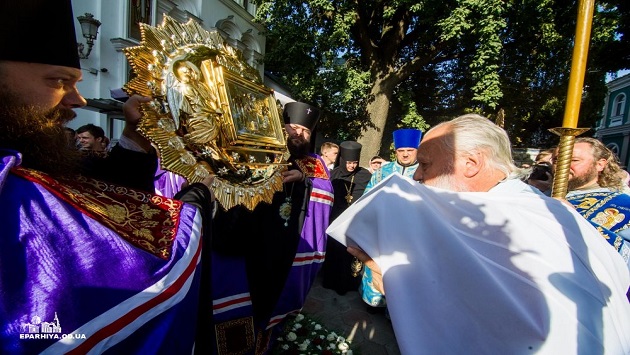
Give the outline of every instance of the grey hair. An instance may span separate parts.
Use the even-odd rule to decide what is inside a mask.
[[[454,147],[445,140],[444,141],[447,149],[458,154],[465,154],[479,151],[484,153],[488,159],[489,165],[501,171],[511,178],[518,177],[525,173],[515,166],[512,156],[510,140],[505,130],[496,125],[488,119],[478,114],[466,114],[449,121],[443,122],[433,127],[435,129],[441,126],[447,126],[453,134]]]

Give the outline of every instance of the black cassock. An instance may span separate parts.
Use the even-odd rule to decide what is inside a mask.
[[[357,291],[360,283],[361,277],[360,273],[356,276],[352,276],[351,265],[354,258],[347,251],[345,246],[332,238],[327,238],[326,257],[321,270],[323,287],[334,290],[340,294],[344,294],[349,291]],[[368,170],[358,166],[353,172],[348,172],[343,160],[340,165],[331,171],[331,180],[334,192],[334,202],[331,213],[330,222],[334,220],[363,194],[367,185],[371,178],[371,174]]]

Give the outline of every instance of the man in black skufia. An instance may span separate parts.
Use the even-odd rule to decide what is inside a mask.
[[[293,102],[285,105],[283,114],[289,152],[289,169],[283,172],[283,189],[273,195],[271,203],[259,203],[252,212],[239,205],[225,211],[219,211],[214,219],[213,246],[213,322],[216,330],[218,353],[250,353],[255,349],[255,353],[264,353],[270,349],[275,335],[286,316],[300,310],[320,268],[325,253],[326,233],[333,198],[332,187],[323,159],[318,155],[311,153],[311,135],[319,117],[319,110],[315,107],[301,102]]]

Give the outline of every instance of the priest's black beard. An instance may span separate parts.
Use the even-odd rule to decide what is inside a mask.
[[[64,127],[66,123],[75,117],[75,112],[69,109],[55,108],[45,113],[41,109],[23,104],[19,96],[11,92],[5,87],[0,87],[0,148],[12,149],[22,153],[22,162],[21,166],[45,172],[54,176],[75,176],[79,171],[81,159],[81,153],[69,145]]]
[[[292,158],[302,158],[308,155],[310,147],[310,142],[305,139],[301,136],[295,137],[289,137],[287,144],[287,147],[290,153]]]

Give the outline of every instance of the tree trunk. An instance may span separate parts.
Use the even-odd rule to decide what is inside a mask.
[[[367,105],[367,114],[369,115],[372,126],[368,127],[357,141],[362,145],[360,161],[360,166],[367,167],[371,158],[376,155],[380,154],[381,145],[390,105],[391,90],[384,89],[384,80],[376,80],[371,90],[371,96],[375,99]],[[386,155],[389,156],[389,151]]]

